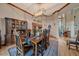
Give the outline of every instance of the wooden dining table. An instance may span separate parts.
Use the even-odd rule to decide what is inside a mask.
[[[34,46],[35,51],[34,52],[35,56],[37,56],[37,48],[38,42],[39,44],[42,40],[42,38],[40,37],[31,37],[30,40],[35,47]],[[23,45],[25,42],[22,42]],[[22,39],[22,38],[21,37],[21,39]]]
[[[31,41],[35,46],[35,56],[37,56],[37,44],[41,41],[43,40],[39,37],[36,38],[32,38]]]

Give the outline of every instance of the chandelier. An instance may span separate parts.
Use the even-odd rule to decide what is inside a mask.
[[[46,10],[44,7],[41,6],[44,4],[40,3],[37,3],[37,7],[40,9],[33,15],[38,16],[45,14]]]
[[[47,9],[42,3],[38,3],[37,2],[36,7],[38,7],[37,12],[36,11],[34,15],[35,17],[43,15],[49,16],[53,14],[51,12],[52,10],[51,9]]]
[[[45,15],[46,10],[43,8],[41,9],[33,15],[37,16]]]

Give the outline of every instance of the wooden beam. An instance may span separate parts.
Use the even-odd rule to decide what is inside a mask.
[[[8,4],[8,5],[12,5],[11,6],[16,8],[32,16],[34,16],[34,15],[30,13],[25,10],[23,10],[23,9],[19,7],[14,5],[15,4],[9,3]]]
[[[51,13],[54,14],[60,11],[69,5],[71,3],[68,3],[66,4],[61,8],[58,10],[56,10],[55,12]],[[46,16],[48,15],[43,15]],[[53,15],[49,15],[51,16]]]
[[[31,16],[35,16],[34,15],[26,11],[19,7],[14,5],[15,4],[9,3],[8,4],[22,11],[31,15]],[[58,10],[57,10],[51,14],[55,14],[55,13],[60,11],[69,5],[71,3],[68,3],[66,4],[61,8]],[[43,15],[46,16],[48,15]]]
[[[69,5],[71,3],[68,3],[66,4],[61,8],[60,9],[55,11],[53,14],[55,14],[55,13],[60,11]]]
[[[67,4],[63,6],[63,7],[56,11],[59,12],[60,11],[69,5],[71,3],[67,3]]]

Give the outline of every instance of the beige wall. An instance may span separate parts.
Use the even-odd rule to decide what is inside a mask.
[[[56,36],[57,38],[58,34],[58,30],[57,27],[58,29],[57,24],[57,12],[55,15],[49,16],[40,16],[36,18],[43,20],[42,21],[43,29],[46,28],[48,28],[49,23],[51,26],[51,30],[50,34],[53,36]]]
[[[0,4],[0,27],[2,38],[2,45],[4,42],[5,37],[4,39],[5,31],[5,23],[4,18],[7,17],[16,19],[20,20],[24,20],[28,21],[28,28],[32,28],[32,24],[31,26],[32,22],[32,16],[21,11],[13,7],[8,5],[9,4]]]
[[[33,20],[32,16],[21,11],[7,4],[0,4],[0,18],[8,17],[17,19],[22,20],[24,20],[28,21],[28,28],[32,28],[32,24]],[[57,32],[56,21],[55,16],[51,16],[45,17],[47,16],[42,16],[42,18],[41,17],[41,16],[38,18],[42,19],[42,20],[43,28],[48,28],[46,27],[50,24],[52,26],[51,31],[51,35],[55,35],[58,34],[54,32]]]
[[[0,4],[0,22],[1,20],[0,26],[2,33],[2,37],[3,35],[4,36],[5,32],[5,28],[1,28],[6,26],[4,26],[5,24],[3,22],[3,19],[6,17],[12,18],[20,20],[26,20],[28,23],[28,28],[32,29],[30,28],[32,28],[32,24],[33,20],[32,16],[21,11],[7,4]],[[54,27],[54,22],[56,21],[54,21],[52,16],[48,17],[43,16],[42,18],[40,17],[38,18],[42,19],[43,29],[44,29],[45,27],[46,29],[49,24],[53,26],[52,27],[51,34],[52,34],[56,31],[52,30],[56,27]],[[2,41],[4,41],[4,37],[2,39]],[[4,29],[4,33],[3,31]],[[2,25],[3,24],[3,27]]]
[[[72,3],[70,4],[66,7],[65,8],[58,12],[57,12],[56,16],[55,13],[53,16],[55,15],[55,17],[53,17],[54,21],[55,19],[56,21],[59,15],[61,16],[62,14],[66,14],[68,18],[66,18],[67,22],[67,23],[71,24],[71,25],[70,29],[72,34],[71,35],[73,38],[74,34],[74,14],[68,14],[69,12],[70,11],[75,8],[78,8],[79,6],[79,4],[77,2],[76,4]],[[58,25],[57,24],[57,26],[58,26]]]
[[[20,10],[15,8],[16,7],[13,7],[7,4],[0,4],[0,18],[8,17],[13,18],[20,20],[24,20],[28,21],[28,24],[31,24],[27,27],[31,28],[32,16],[28,14],[27,14]]]
[[[24,20],[28,21],[28,28],[32,28],[32,24],[33,20],[32,16],[23,12],[22,11],[11,6],[7,4],[0,4],[0,18],[8,17],[13,18],[20,20]],[[43,28],[48,28],[46,27],[50,24],[52,26],[51,29],[51,35],[58,36],[58,20],[57,22],[58,15],[60,15],[64,13],[66,13],[73,8],[78,7],[79,5],[79,4],[71,4],[69,5],[59,12],[55,13],[54,15],[46,17],[47,16],[42,16],[42,18],[41,17],[41,16],[38,18],[42,19],[42,20]],[[1,24],[0,27],[1,29]]]
[[[4,44],[5,36],[5,19],[1,18],[0,19],[0,26],[1,34],[2,44]]]

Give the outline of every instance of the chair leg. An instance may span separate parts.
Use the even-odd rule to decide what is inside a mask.
[[[69,44],[67,39],[66,45],[68,45]]]
[[[76,44],[76,49],[78,52],[78,46]]]
[[[41,52],[42,57],[43,56],[43,52]]]
[[[69,50],[70,48],[70,43],[69,45]]]

